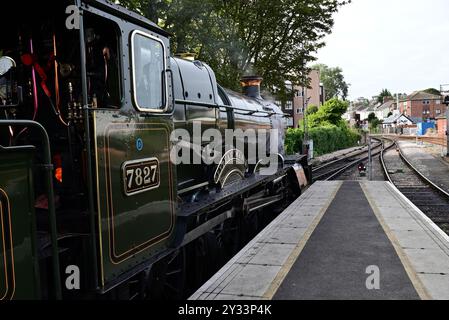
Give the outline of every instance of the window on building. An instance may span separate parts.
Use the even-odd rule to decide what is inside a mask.
[[[436,105],[440,105],[441,104],[441,100],[436,100]]]
[[[441,110],[439,109],[437,109],[436,111],[436,115],[437,113],[438,115],[441,114]]]

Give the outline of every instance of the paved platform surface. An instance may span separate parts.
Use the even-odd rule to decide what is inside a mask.
[[[449,238],[388,182],[362,182],[317,182],[311,187],[190,298],[192,300],[255,300],[284,299],[289,300],[312,299],[449,299]]]
[[[435,146],[427,144],[421,145],[417,145],[416,142],[408,141],[398,141],[398,144],[401,150],[408,160],[425,176],[433,182],[440,186],[445,191],[449,192],[449,163],[448,163],[442,159],[441,154],[435,151]]]

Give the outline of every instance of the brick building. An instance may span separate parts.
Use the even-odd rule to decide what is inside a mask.
[[[400,112],[408,117],[421,119],[424,121],[430,120],[434,120],[438,117],[445,114],[447,107],[443,104],[442,97],[438,95],[435,95],[420,91],[416,91],[404,99],[400,101],[399,106]]]
[[[309,78],[310,82],[309,87],[294,86],[295,94],[293,101],[293,124],[296,129],[300,122],[304,117],[304,113],[307,106],[312,106],[312,105],[320,107],[324,102],[325,99],[324,94],[324,89],[320,81],[320,74],[319,70],[312,70],[309,74]],[[304,97],[308,97],[307,98],[306,102]]]
[[[443,138],[446,134],[447,128],[447,120],[446,115],[442,115],[436,118],[437,126],[436,124],[438,134],[439,136],[443,136]]]
[[[287,127],[292,128],[294,127],[294,111],[293,106],[294,102],[293,99],[291,100],[287,100],[284,105],[279,101],[276,102],[282,109],[284,113],[290,115],[287,119]],[[289,81],[285,81],[285,86],[287,90],[293,90],[293,84]]]

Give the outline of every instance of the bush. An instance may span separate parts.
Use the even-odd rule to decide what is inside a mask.
[[[357,145],[361,138],[360,134],[353,130],[349,129],[346,124],[339,124],[338,126],[334,125],[327,125],[320,127],[311,128],[309,131],[309,136],[314,142],[314,155],[318,156],[339,150],[355,146]],[[286,150],[287,154],[293,154],[301,152],[304,134],[303,129],[288,129],[286,136]]]
[[[326,126],[331,125],[340,126],[342,119],[342,115],[347,111],[348,107],[348,102],[342,101],[335,98],[326,102],[317,112],[313,114],[308,117],[308,124],[310,128]]]
[[[287,131],[285,138],[285,147],[286,153],[290,155],[298,153],[302,151],[302,147],[304,135],[304,131],[301,129],[293,129],[289,128]]]
[[[331,99],[315,112],[308,116],[309,136],[314,142],[314,155],[318,156],[354,146],[361,140],[361,135],[357,132],[349,128],[347,124],[342,118],[348,107],[348,103],[337,99]],[[302,148],[304,133],[303,129],[288,129],[286,136],[286,150],[287,154],[293,154],[301,152]],[[303,128],[303,124],[299,127]]]

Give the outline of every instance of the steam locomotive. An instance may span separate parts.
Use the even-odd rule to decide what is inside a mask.
[[[15,1],[11,12],[24,12],[13,21],[0,20],[0,299],[53,299],[110,298],[115,299],[180,298],[215,271],[223,260],[231,256],[278,212],[298,196],[311,178],[306,156],[286,157],[283,150],[285,119],[280,107],[260,97],[260,77],[246,77],[242,79],[244,95],[218,86],[213,70],[204,63],[170,56],[169,34],[150,21],[109,1],[101,0],[65,0],[61,1]],[[260,131],[278,129],[275,170],[271,175],[261,174],[262,169],[272,164],[266,153],[248,152],[252,147],[261,148],[259,141]],[[226,135],[227,130],[254,130],[255,134],[233,139],[227,143],[219,140],[205,141],[195,139],[211,129]],[[201,159],[196,163],[177,163],[173,158],[179,157],[180,150],[187,150],[188,159]],[[210,154],[211,145],[220,152]]]

